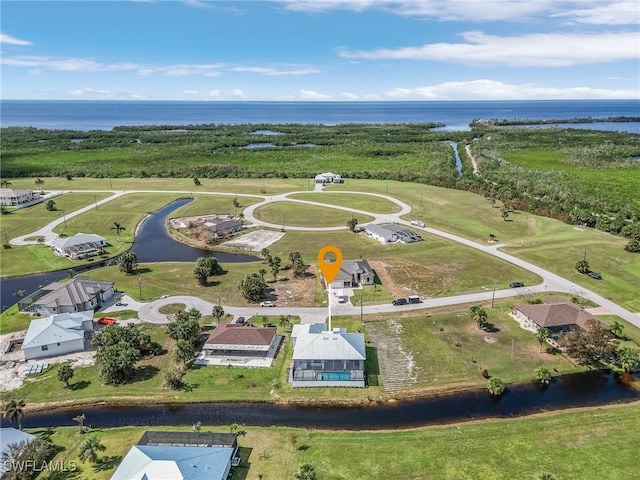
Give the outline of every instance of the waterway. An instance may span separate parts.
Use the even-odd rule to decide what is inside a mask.
[[[29,413],[21,421],[25,428],[68,426],[74,425],[73,417],[85,413],[88,423],[94,428],[103,428],[134,425],[147,426],[188,426],[200,422],[211,425],[223,425],[235,423],[245,426],[259,426],[266,427],[275,425],[306,428],[364,430],[409,428],[490,418],[508,418],[561,409],[627,403],[640,400],[639,378],[630,375],[613,373],[609,371],[593,371],[556,378],[546,387],[533,383],[510,386],[501,397],[492,397],[485,390],[469,391],[406,401],[379,403],[355,407],[301,406],[266,403],[208,403],[130,406],[97,406]]]
[[[139,226],[132,249],[136,254],[139,263],[165,262],[169,261],[182,262],[195,262],[198,258],[213,256],[222,264],[229,263],[243,263],[260,260],[256,256],[200,249],[183,244],[173,239],[168,233],[165,226],[166,220],[176,210],[192,201],[192,199],[182,199],[171,203],[147,216]],[[20,298],[14,294],[22,289],[27,296],[36,291],[41,286],[65,279],[68,274],[68,269],[20,277],[1,279],[0,300],[3,310],[17,302]],[[74,275],[105,266],[105,260],[97,260],[92,264],[81,266],[74,266],[70,260],[69,268],[73,270]]]
[[[453,150],[455,157],[456,167],[459,176],[462,176],[463,172],[462,171],[463,166],[462,163],[459,153],[458,148],[458,143],[454,141],[448,141],[446,142],[450,145]]]

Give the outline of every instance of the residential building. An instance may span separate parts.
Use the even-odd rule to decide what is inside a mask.
[[[283,337],[276,334],[276,327],[257,327],[232,323],[234,324],[219,324],[204,344],[202,353],[194,363],[209,365],[239,365],[249,367],[270,367],[277,353]]]
[[[343,183],[343,180],[340,175],[329,172],[325,173],[324,173],[316,175],[315,179],[315,183],[327,184],[328,183]]]
[[[397,240],[402,243],[411,243],[419,241],[422,241],[422,235],[412,230],[404,227],[397,224],[387,224],[382,226],[382,228],[387,230],[396,234]]]
[[[236,466],[240,463],[236,455],[238,449],[237,440],[237,434],[227,434],[208,432],[147,431],[136,445],[132,446],[110,479],[113,480],[225,480],[229,477],[232,466]]]
[[[65,256],[71,259],[76,259],[85,256],[92,256],[99,255],[107,244],[105,237],[94,234],[79,233],[71,237],[58,237],[50,243],[54,253],[60,256]]]
[[[369,224],[364,227],[364,231],[366,235],[378,241],[383,244],[396,242],[398,240],[398,236],[395,232],[385,228],[383,226],[374,224]]]
[[[39,315],[48,315],[69,312],[78,312],[97,309],[107,300],[113,297],[115,292],[115,282],[100,280],[94,280],[81,276],[77,276],[66,282],[54,282],[43,287],[34,293],[18,301],[18,310],[35,313]]]
[[[27,189],[22,189],[0,188],[0,205],[5,206],[18,206],[30,203],[39,200],[42,193]]]
[[[240,231],[244,228],[243,222],[235,220],[230,217],[226,218],[217,218],[211,219],[205,222],[204,225],[206,227],[210,230],[214,238],[221,237],[233,233]]]
[[[346,260],[342,262],[340,269],[331,285],[331,289],[356,288],[365,285],[373,285],[375,282],[375,273],[367,261],[362,259],[358,260]],[[326,281],[323,276],[323,282],[326,288]]]
[[[346,329],[336,328],[328,332],[326,324],[318,324],[308,324],[294,325],[292,332],[293,349],[292,364],[289,371],[289,380],[293,387],[365,387],[365,369],[366,351],[363,333],[347,333]]]
[[[579,328],[586,329],[588,320],[594,320],[600,322],[602,326],[608,329],[610,327],[577,305],[564,299],[558,298],[550,298],[543,304],[522,304],[516,305],[514,310],[513,315],[524,327],[534,331],[543,327],[548,329],[553,339],[560,333],[569,331],[572,328]]]
[[[84,351],[90,344],[91,335],[93,331],[93,311],[84,311],[86,312],[67,313],[52,315],[46,318],[32,320],[22,345],[22,349],[26,360],[55,356]]]
[[[23,442],[30,442],[36,439],[37,437],[33,435],[14,428],[0,428],[0,458],[4,452],[8,451],[9,445]],[[0,476],[7,471],[7,466],[4,462],[0,461]]]

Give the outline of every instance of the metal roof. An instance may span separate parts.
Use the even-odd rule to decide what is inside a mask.
[[[57,314],[41,319],[32,320],[24,340],[22,348],[30,348],[73,340],[84,339],[84,330],[82,325],[84,321],[93,319],[93,311],[80,312]]]
[[[301,325],[291,333],[295,341],[293,355],[294,360],[366,360],[366,351],[364,338],[364,334],[360,333],[348,333],[343,329],[336,329],[330,332],[326,331],[318,331],[320,325],[326,328],[324,324],[315,324],[313,325]]]

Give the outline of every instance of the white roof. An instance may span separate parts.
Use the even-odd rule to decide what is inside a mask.
[[[29,442],[38,438],[33,435],[23,432],[14,428],[0,428],[0,453],[5,451],[8,447],[8,445],[21,442],[25,440]],[[4,463],[0,462],[0,474],[4,472]]]
[[[96,234],[91,234],[79,233],[71,237],[63,238],[58,237],[51,242],[51,245],[56,247],[62,249],[70,248],[79,245],[95,242],[104,242],[107,240],[105,238]]]
[[[93,319],[93,311],[80,312],[57,314],[41,319],[32,320],[24,340],[22,348],[27,348],[38,347],[55,343],[60,343],[81,338],[84,338],[83,322],[89,320]]]
[[[295,340],[293,355],[294,360],[366,360],[366,351],[364,338],[364,334],[360,333],[346,333],[346,329],[334,329],[332,332],[326,331],[326,324],[308,324],[304,325],[295,325],[291,335]]]
[[[111,480],[224,480],[226,469],[235,450],[231,447],[210,447],[133,445],[111,478]]]

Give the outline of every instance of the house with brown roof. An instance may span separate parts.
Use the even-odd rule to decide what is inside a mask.
[[[581,328],[587,330],[587,321],[592,320],[600,322],[607,330],[609,327],[594,316],[575,304],[564,299],[558,298],[547,299],[545,304],[522,304],[516,305],[513,315],[525,328],[536,331],[540,328],[548,328],[552,338],[563,332],[567,332],[573,328]]]
[[[230,324],[219,324],[204,344],[202,352],[196,360],[195,364],[206,365],[234,365],[248,367],[270,367],[276,355],[283,337],[276,334],[276,327],[257,327],[232,323]]]

